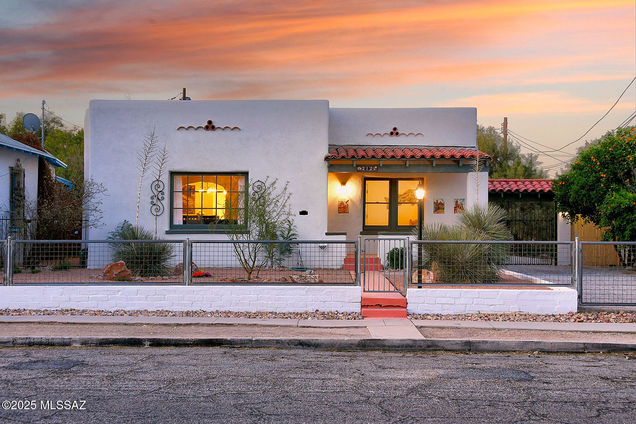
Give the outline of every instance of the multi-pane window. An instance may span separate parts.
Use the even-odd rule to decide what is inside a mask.
[[[397,231],[408,231],[409,228],[418,224],[418,203],[415,193],[419,180],[385,179],[365,179],[364,213],[364,227],[368,230]]]
[[[171,173],[171,194],[172,216],[171,223],[173,227],[188,226],[194,228],[222,228],[230,224],[242,223],[245,218],[245,209],[246,197],[245,188],[248,174]]]

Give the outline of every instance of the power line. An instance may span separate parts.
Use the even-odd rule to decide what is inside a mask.
[[[619,129],[626,127],[635,117],[636,119],[636,111],[633,111],[631,115],[626,118],[617,128],[618,129]]]
[[[566,163],[563,160],[544,152],[537,149],[533,146],[516,137],[514,134],[510,134],[512,138],[523,146],[524,146],[532,151],[533,153],[542,154],[562,163]]]
[[[508,128],[508,132],[517,137],[517,140],[523,139],[527,141],[541,146],[551,150],[540,152],[547,155],[547,152],[553,153],[560,152],[567,147],[581,140],[599,123],[609,114],[618,103],[631,86],[636,80],[636,75],[624,89],[616,100],[603,116],[600,118],[586,131],[580,137],[573,141],[568,143],[557,149],[551,148],[551,147],[533,140],[514,132]],[[636,111],[631,115],[618,127],[621,128],[626,125],[633,120],[636,116]]]
[[[551,147],[528,138],[519,134],[512,130],[508,129],[509,133],[510,133],[518,139],[520,138],[528,142],[533,143],[546,148],[551,149],[549,150],[541,151],[541,153],[556,153],[574,156],[574,154],[572,153],[564,152],[560,152],[560,150],[555,149]]]
[[[560,148],[555,151],[560,151],[569,146],[579,141],[583,138],[602,120],[609,114],[618,103],[626,92],[634,82],[636,79],[636,75],[629,83],[614,103],[605,114],[592,125],[585,133],[575,140],[566,144]]]
[[[49,113],[56,117],[62,121],[76,128],[82,128],[81,126],[67,120],[63,118],[57,114],[46,107],[45,110]]]

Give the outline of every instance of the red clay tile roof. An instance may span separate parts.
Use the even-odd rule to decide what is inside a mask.
[[[345,159],[471,159],[475,158],[490,159],[490,155],[475,149],[455,147],[432,147],[410,146],[347,146],[331,145],[329,148],[329,153],[324,160]]]
[[[489,185],[488,183],[489,192],[515,192],[545,192],[547,193],[552,191],[552,181],[548,179],[489,179]]]

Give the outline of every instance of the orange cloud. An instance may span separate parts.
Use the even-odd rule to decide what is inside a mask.
[[[472,106],[477,108],[481,117],[520,114],[553,114],[557,113],[564,114],[574,114],[588,112],[603,112],[610,106],[582,98],[572,96],[566,93],[555,91],[544,91],[542,92],[520,92],[471,96],[450,101],[443,105],[448,106]],[[619,103],[614,110],[627,109],[633,109],[633,104]]]
[[[0,44],[0,86],[6,94],[83,90],[87,91],[108,90],[120,86],[155,86],[192,81],[222,81],[228,84],[208,89],[211,97],[237,97],[300,96],[318,91],[355,95],[375,86],[406,86],[410,84],[457,82],[498,78],[511,82],[541,78],[530,74],[565,64],[575,53],[522,51],[515,40],[530,31],[534,34],[550,33],[552,29],[565,25],[580,25],[580,19],[560,19],[561,14],[602,13],[618,15],[631,10],[632,0],[588,1],[453,1],[434,4],[415,2],[402,6],[380,1],[359,1],[343,2],[302,0],[291,4],[272,1],[225,3],[212,7],[209,3],[192,0],[178,2],[150,1],[132,4],[124,0],[114,0],[79,7],[57,8],[48,21],[32,26],[0,29],[0,38],[12,41]],[[602,19],[588,25],[603,25]]]

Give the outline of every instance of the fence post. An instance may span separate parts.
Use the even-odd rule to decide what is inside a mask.
[[[360,256],[361,242],[361,238],[359,235],[355,243],[355,252],[354,257],[355,261],[355,265],[356,285],[360,285],[361,284],[360,277]]]
[[[5,285],[13,285],[13,241],[10,235],[8,235],[6,240],[5,261],[4,267],[5,269]]]
[[[581,243],[579,237],[575,237],[574,250],[574,272],[575,284],[578,295],[579,303],[582,299],[582,248]]]
[[[187,239],[183,241],[183,274],[184,284],[187,286],[191,284],[192,274],[192,244],[189,238],[185,238]]]
[[[406,290],[412,283],[412,246],[410,238],[407,238],[406,241],[405,255],[406,267],[405,265],[407,275],[405,276],[406,286]]]

